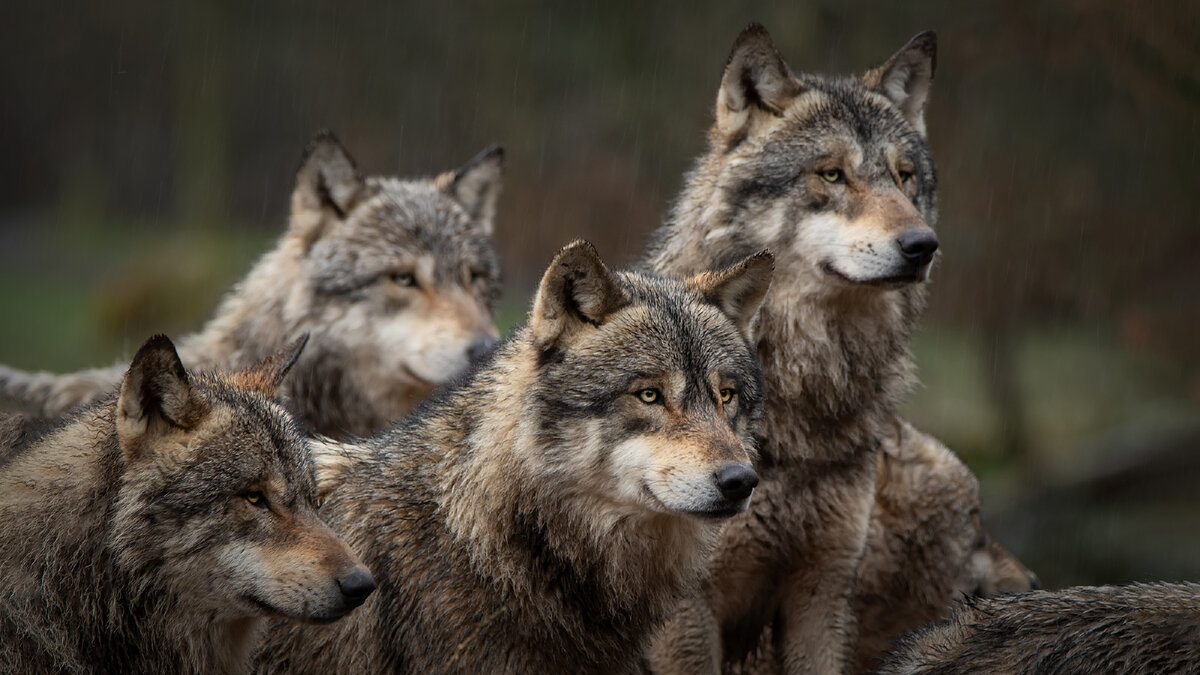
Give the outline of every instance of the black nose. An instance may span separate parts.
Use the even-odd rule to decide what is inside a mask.
[[[489,356],[499,344],[500,341],[496,338],[488,336],[484,336],[475,339],[468,348],[468,357],[471,362],[477,362]]]
[[[925,229],[911,229],[902,233],[897,239],[897,243],[904,258],[915,265],[923,266],[932,261],[934,254],[938,248],[938,240],[932,231]]]
[[[717,485],[723,496],[729,500],[741,500],[749,497],[753,489],[759,483],[759,478],[754,470],[749,464],[739,463],[729,463],[716,472],[714,476]]]
[[[1039,577],[1033,572],[1029,572],[1029,581],[1031,590],[1039,590],[1043,587]]]
[[[376,585],[372,575],[364,568],[359,567],[354,569],[338,580],[338,584],[347,606],[352,607],[359,607],[375,589]]]

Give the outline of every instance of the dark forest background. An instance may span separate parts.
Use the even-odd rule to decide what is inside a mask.
[[[1184,2],[986,0],[982,2],[596,2],[450,3],[259,1],[252,2],[47,1],[6,6],[0,39],[0,361],[27,368],[72,369],[127,357],[150,332],[183,333],[200,325],[219,297],[283,230],[294,168],[305,143],[320,127],[335,129],[366,173],[431,174],[456,166],[493,141],[506,146],[509,160],[497,231],[508,286],[501,325],[520,321],[537,276],[554,251],[572,237],[587,237],[613,263],[630,262],[664,213],[691,159],[701,151],[727,49],[746,22],[762,21],[794,70],[859,72],[887,57],[920,29],[939,31],[938,71],[927,115],[940,177],[941,261],[934,275],[932,302],[914,346],[923,383],[906,408],[911,418],[955,448],[982,477],[988,524],[1050,584],[1200,577],[1200,130],[1200,4]]]

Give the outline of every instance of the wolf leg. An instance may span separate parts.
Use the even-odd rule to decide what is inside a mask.
[[[648,652],[651,671],[657,675],[719,675],[721,660],[720,629],[712,609],[702,597],[695,597],[682,602],[679,608],[653,636]]]

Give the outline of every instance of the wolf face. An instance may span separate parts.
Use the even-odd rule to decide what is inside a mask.
[[[763,382],[748,342],[752,319],[770,283],[773,259],[764,252],[723,271],[695,276],[682,285],[631,273],[610,273],[589,245],[577,243],[565,248],[552,263],[540,286],[530,324],[542,368],[530,391],[537,406],[540,448],[561,448],[565,456],[552,458],[583,479],[577,484],[592,486],[597,496],[619,510],[645,510],[723,518],[744,510],[758,478],[750,464],[753,448],[752,431],[760,423]]]
[[[677,205],[677,210],[696,212],[676,220],[715,223],[704,235],[704,247],[733,257],[766,247],[775,252],[781,272],[830,286],[833,292],[848,286],[897,287],[927,279],[938,243],[933,231],[936,177],[925,135],[923,111],[935,64],[935,40],[931,33],[920,34],[882,65],[859,77],[834,77],[791,73],[761,26],[752,26],[742,33],[733,48],[718,95],[716,121],[710,133],[711,153],[693,175],[709,182],[702,200]]]
[[[326,401],[334,390],[333,406],[344,410],[342,417],[364,418],[349,431],[362,434],[400,416],[439,385],[466,369],[471,360],[492,350],[499,335],[491,315],[500,291],[499,266],[491,236],[504,152],[496,146],[485,150],[462,167],[431,180],[406,181],[377,177],[361,179],[347,153],[329,133],[314,139],[298,173],[289,236],[300,245],[304,293],[295,293],[283,310],[297,314],[291,330],[312,332],[315,347],[296,370],[312,374],[292,386],[291,396]],[[318,406],[300,405],[317,419],[316,429],[336,435],[345,431],[324,420]]]
[[[160,335],[146,343],[137,354],[123,384],[117,403],[117,433],[123,465],[111,533],[120,568],[151,590],[169,588],[190,611],[224,617],[274,615],[319,622],[335,620],[361,604],[375,587],[371,575],[348,548],[315,514],[312,464],[304,438],[290,415],[268,397],[297,358],[304,341],[250,369],[225,378],[187,375],[170,341]]]

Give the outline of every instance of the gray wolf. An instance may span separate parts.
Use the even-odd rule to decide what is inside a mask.
[[[753,315],[770,282],[771,256],[756,254],[722,271],[701,274],[684,281],[608,270],[588,243],[575,242],[556,255],[539,286],[528,322],[466,381],[426,403],[389,432],[354,445],[327,443],[321,481],[333,481],[321,513],[381,577],[379,591],[347,622],[319,630],[285,624],[270,633],[258,664],[261,672],[556,673],[641,673],[644,642],[679,598],[693,591],[725,519],[745,509],[758,476],[750,466],[763,397],[761,376],[748,340]]]
[[[137,352],[118,393],[47,426],[8,415],[0,423],[0,528],[0,672],[243,673],[269,616],[327,623],[361,605],[374,588],[374,578],[340,538],[316,516],[313,464],[298,424],[270,395],[296,359],[303,341],[249,369],[225,377],[185,371],[170,340],[156,335]]]
[[[880,672],[894,675],[954,673],[1005,674],[1064,673],[1122,673],[1130,675],[1200,672],[1200,583],[1150,583],[1125,586],[1080,587],[968,600],[950,618],[906,638],[902,646]]]
[[[360,176],[351,157],[332,134],[324,131],[309,144],[297,173],[289,226],[275,248],[264,255],[224,300],[202,331],[182,340],[179,353],[189,367],[227,371],[248,367],[306,332],[311,340],[282,390],[303,423],[319,433],[337,437],[366,434],[403,415],[436,387],[464,371],[472,358],[493,348],[498,334],[491,313],[500,291],[499,268],[492,233],[504,155],[498,146],[486,149],[459,169],[421,180]],[[100,399],[120,383],[123,366],[63,375],[29,374],[0,366],[0,405],[51,418],[82,402]]]
[[[851,661],[857,641],[853,599],[858,567],[866,551],[881,440],[895,427],[895,406],[912,382],[908,337],[925,301],[925,287],[936,252],[936,174],[925,134],[924,109],[934,74],[937,41],[933,33],[920,33],[882,64],[860,76],[840,77],[791,72],[763,27],[752,24],[737,37],[723,75],[706,153],[696,161],[666,222],[653,236],[643,265],[659,273],[684,275],[730,262],[753,251],[768,247],[777,258],[776,279],[760,310],[756,347],[767,383],[767,418],[756,466],[762,478],[750,510],[729,522],[713,559],[711,584],[664,627],[649,655],[654,668],[661,673],[712,673],[755,654],[766,635],[782,672],[841,673]]]
[[[936,439],[900,421],[894,434],[887,436],[879,456],[874,505],[854,599],[859,636],[854,671],[871,672],[892,643],[904,633],[948,616],[959,598],[984,597],[1000,593],[1023,592],[1040,587],[1039,578],[987,533],[981,521],[978,480],[956,455]]]

